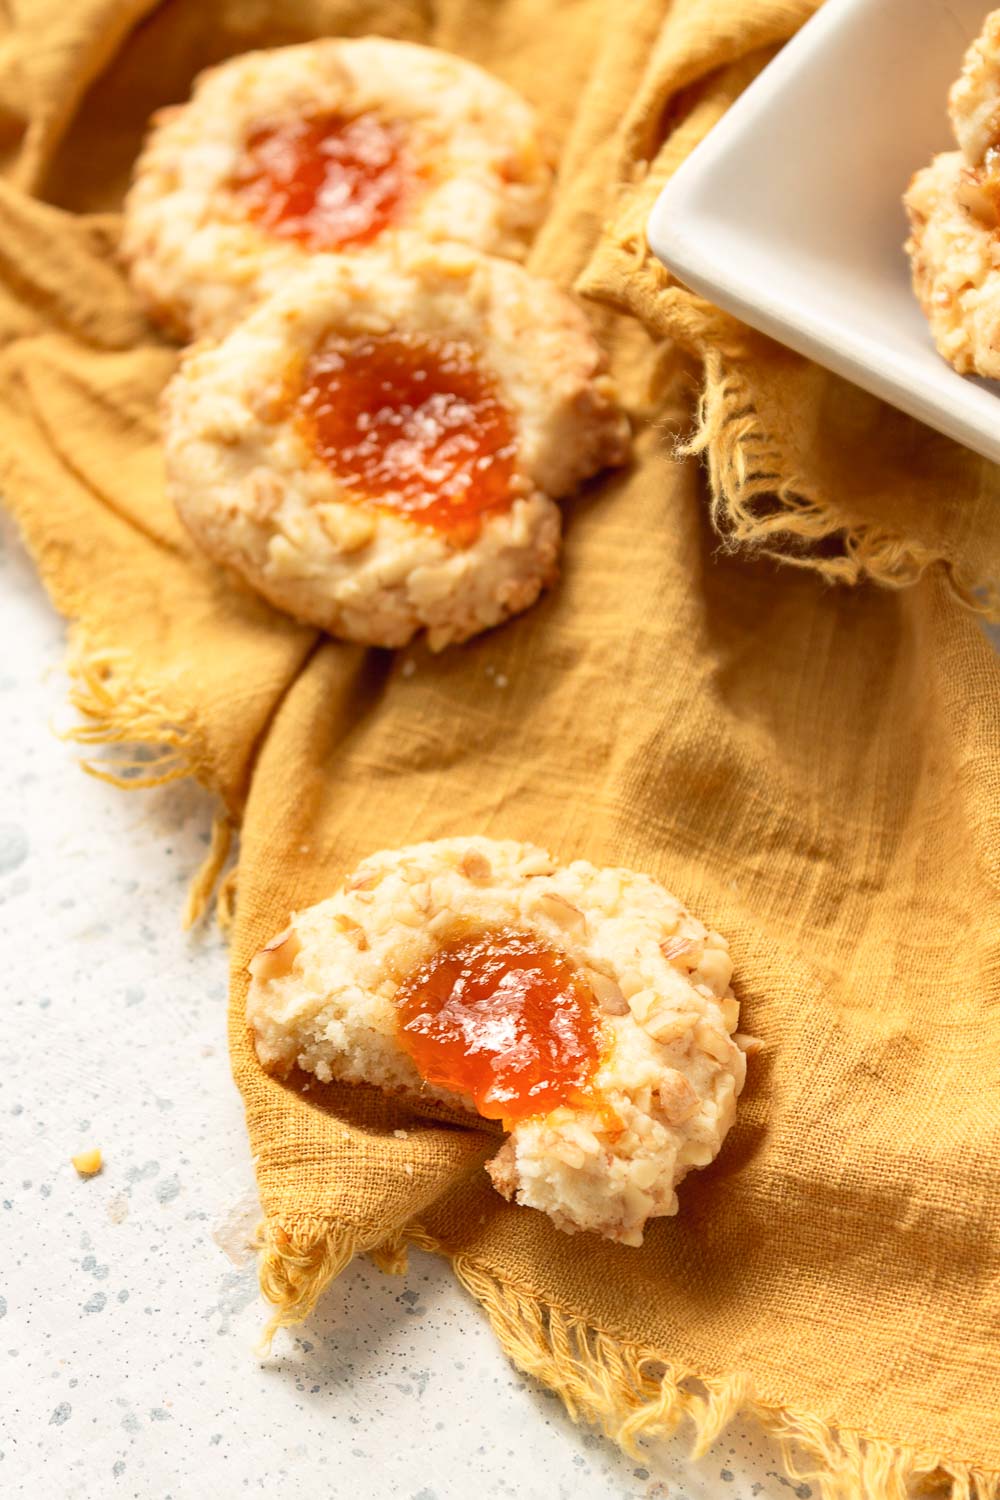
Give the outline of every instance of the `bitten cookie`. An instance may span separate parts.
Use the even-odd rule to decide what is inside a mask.
[[[377,853],[364,861],[333,897],[292,916],[291,925],[252,960],[247,1010],[262,1065],[282,1074],[297,1066],[320,1078],[362,1082],[454,1103],[503,1122],[510,1135],[486,1169],[502,1195],[546,1212],[562,1231],[590,1230],[624,1244],[639,1245],[648,1219],[677,1212],[676,1186],[689,1170],[713,1161],[733,1120],[751,1040],[739,1035],[727,944],[649,877],[578,860],[564,867],[532,845],[469,836]]]
[[[593,473],[627,457],[628,426],[583,313],[556,288],[513,265],[457,246],[415,249],[406,260],[318,256],[217,344],[190,350],[164,396],[167,487],[190,531],[210,556],[233,568],[279,608],[346,639],[389,647],[402,646],[424,627],[432,650],[465,639],[528,607],[555,575],[561,518],[552,498],[564,496]]]
[[[929,166],[916,173],[904,198],[912,230],[905,247],[910,258],[914,290],[929,325],[937,350],[959,372],[1000,378],[1000,249],[994,198],[977,170],[969,167],[960,151],[939,154]]]
[[[473,65],[441,51],[370,36],[362,39],[324,39],[292,47],[245,54],[200,75],[189,102],[157,114],[126,202],[122,249],[135,286],[152,316],[182,338],[227,327],[257,294],[317,251],[364,251],[412,232],[429,241],[458,241],[495,255],[519,257],[547,207],[552,172],[530,108],[514,91]]]

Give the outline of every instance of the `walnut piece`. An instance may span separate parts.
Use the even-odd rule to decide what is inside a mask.
[[[262,983],[287,976],[291,971],[302,945],[296,931],[290,925],[256,954],[248,966],[248,970],[252,977]]]

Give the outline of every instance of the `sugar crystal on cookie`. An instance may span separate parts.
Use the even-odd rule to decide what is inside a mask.
[[[274,235],[298,241],[312,250],[332,250],[368,244],[395,221],[402,203],[417,180],[405,147],[405,133],[400,124],[369,111],[349,119],[336,114],[315,118],[292,118],[253,130],[248,137],[243,156],[233,177],[232,190],[253,220]]]

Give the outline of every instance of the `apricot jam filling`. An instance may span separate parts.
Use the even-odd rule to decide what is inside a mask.
[[[447,943],[401,984],[396,996],[400,1042],[426,1081],[472,1097],[481,1116],[513,1121],[548,1112],[560,1104],[576,1103],[592,1079],[600,1060],[602,1044],[597,1002],[573,962],[528,933],[507,926],[457,937]]]
[[[276,236],[292,239],[319,251],[366,245],[397,220],[402,205],[418,176],[408,160],[403,126],[370,112],[347,118],[334,114],[314,118],[294,119],[256,129],[249,136],[230,186],[251,219]]]
[[[299,401],[307,436],[318,455],[355,498],[407,516],[461,544],[475,539],[485,515],[511,505],[516,452],[511,418],[470,343],[421,336],[392,334],[328,340],[306,365]]]

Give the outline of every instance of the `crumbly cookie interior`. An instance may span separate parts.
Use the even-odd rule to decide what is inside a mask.
[[[678,1211],[677,1185],[689,1171],[714,1159],[733,1120],[751,1042],[737,1033],[739,1007],[730,987],[732,964],[724,938],[710,931],[654,880],[627,870],[599,868],[580,860],[564,866],[530,844],[473,837],[442,840],[370,856],[330,899],[294,915],[287,931],[252,962],[248,1012],[262,1064],[281,1073],[297,1067],[322,1079],[361,1082],[455,1104],[505,1122],[510,1134],[487,1170],[503,1195],[547,1213],[560,1230],[591,1230],[625,1244],[640,1244],[647,1220]]]

